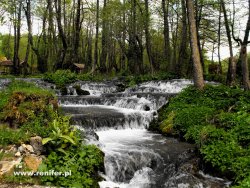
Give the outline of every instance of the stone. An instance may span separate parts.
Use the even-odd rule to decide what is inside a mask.
[[[40,155],[44,150],[44,148],[42,142],[42,138],[39,136],[35,136],[37,137],[31,137],[30,140],[30,144],[33,148],[35,154]]]
[[[20,157],[16,159],[11,161],[0,161],[0,177],[7,174],[11,174],[13,171],[15,167],[16,166],[20,164],[22,160],[22,158]]]
[[[32,146],[30,145],[22,144],[22,146],[24,149],[25,153],[34,153],[34,150]]]
[[[35,172],[37,171],[39,167],[42,162],[42,158],[34,155],[27,155],[26,157],[25,155],[23,162],[24,160],[25,165],[31,170],[34,172]]]
[[[23,153],[24,152],[24,148],[21,146],[19,147],[18,148],[18,152]]]
[[[72,86],[75,88],[77,95],[90,95],[90,92],[85,90],[82,90],[80,86],[81,85],[74,85],[76,86]]]
[[[150,111],[150,107],[148,105],[144,105],[143,109],[146,111]]]
[[[15,157],[20,157],[21,155],[21,153],[19,151],[15,153]]]

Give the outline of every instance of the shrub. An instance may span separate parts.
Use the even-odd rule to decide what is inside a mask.
[[[72,147],[68,149],[66,154],[51,152],[48,157],[46,161],[40,166],[39,171],[46,171],[53,170],[59,172],[69,172],[72,174],[68,177],[60,176],[45,176],[41,177],[42,182],[47,185],[53,185],[67,187],[83,187],[87,188],[98,187],[98,175],[95,173],[99,170],[101,170],[103,162],[103,155],[99,149],[95,146],[85,146],[83,147],[79,147],[76,149]]]
[[[180,137],[184,136],[185,139],[191,142],[195,142],[199,149],[199,150],[207,164],[211,164],[215,169],[220,170],[221,173],[230,175],[230,177],[234,176],[234,181],[244,187],[246,187],[249,182],[250,168],[250,154],[249,150],[250,142],[250,93],[237,88],[232,88],[221,85],[215,86],[206,85],[204,90],[198,90],[192,86],[188,87],[176,97],[171,99],[169,104],[159,111],[159,118],[158,123],[155,119],[153,126],[153,130],[158,130],[163,133],[174,133],[178,132]],[[244,181],[240,183],[243,179]]]
[[[46,73],[44,77],[44,80],[49,82],[52,83],[56,84],[57,87],[60,88],[64,87],[67,83],[68,84],[75,82],[77,79],[77,75],[69,70],[58,70],[54,73]]]

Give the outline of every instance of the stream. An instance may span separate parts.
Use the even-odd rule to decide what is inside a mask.
[[[104,180],[99,182],[100,188],[215,188],[230,187],[230,182],[226,180],[206,174],[199,167],[200,161],[195,146],[189,143],[181,142],[174,138],[166,137],[146,130],[153,118],[157,118],[157,110],[168,103],[169,99],[177,94],[186,87],[192,84],[191,80],[178,79],[180,80],[160,81],[152,81],[143,83],[127,89],[121,92],[121,82],[118,80],[99,83],[85,81],[80,81],[67,86],[68,94],[70,95],[61,96],[59,91],[57,91],[59,103],[65,113],[72,116],[72,124],[85,132],[85,136],[87,143],[96,145],[104,152],[105,156],[104,160],[105,170],[104,174],[100,173]],[[40,86],[50,88],[54,88],[53,84],[46,83],[38,79],[26,79],[25,81],[33,82]],[[73,85],[79,85],[81,89],[89,91],[90,95],[86,96],[78,96]],[[0,89],[5,87],[9,80],[1,80]]]
[[[134,87],[129,88],[122,92],[118,92],[120,83],[114,82],[105,82],[101,83],[87,82],[81,82],[75,83],[85,90],[90,92],[90,96],[77,96],[72,85],[68,86],[68,93],[73,94],[66,96],[59,96],[59,102],[64,112],[71,115],[73,120],[74,125],[85,132],[89,143],[98,145],[105,154],[105,174],[101,174],[105,180],[99,182],[100,188],[159,188],[163,187],[170,188],[198,188],[209,187],[214,188],[229,187],[230,182],[222,179],[204,174],[199,168],[199,159],[194,145],[183,142],[179,142],[177,139],[165,137],[159,134],[153,133],[147,130],[150,122],[157,117],[157,110],[167,103],[170,97],[174,96],[187,86],[193,83],[189,80],[172,80],[170,81],[154,81],[143,83]]]

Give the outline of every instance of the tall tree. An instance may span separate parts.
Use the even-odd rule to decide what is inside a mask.
[[[162,0],[163,19],[164,21],[164,50],[165,59],[166,59],[168,65],[167,66],[168,68],[171,60],[171,49],[170,44],[169,27],[169,18],[168,14],[169,6],[169,0]]]
[[[109,48],[108,39],[108,32],[109,34],[108,28],[108,24],[107,19],[108,21],[107,6],[107,0],[105,0],[103,1],[102,22],[102,50],[100,58],[100,71],[102,72],[106,72],[106,63],[108,52],[108,46]]]
[[[230,27],[227,14],[226,8],[224,0],[222,0],[220,1],[224,17],[224,22],[226,30],[227,37],[229,48],[230,55],[229,60],[228,72],[227,77],[227,84],[229,85],[233,85],[235,81],[236,75],[236,64],[234,60],[233,49],[232,43],[232,39]]]
[[[199,51],[198,42],[196,23],[194,12],[194,5],[192,0],[186,0],[187,9],[189,25],[190,39],[190,41],[192,52],[193,68],[194,84],[198,89],[203,89],[204,87],[204,83],[203,72],[202,68],[200,55],[201,55]]]
[[[152,53],[152,48],[151,35],[149,30],[150,18],[149,8],[149,4],[148,0],[145,0],[145,19],[144,23],[145,31],[146,45],[147,53],[150,65],[151,71],[151,73],[154,73],[154,69],[156,69],[154,57]]]
[[[22,4],[22,0],[15,0],[13,6],[15,7],[14,14],[15,18],[14,16],[14,49],[13,66],[14,71],[13,69],[14,74],[19,74],[20,72],[20,67],[19,50],[20,46],[21,30],[21,22]]]
[[[62,18],[62,7],[61,7],[62,5],[61,0],[54,0],[55,4],[56,14],[57,25],[59,34],[59,36],[61,40],[63,47],[60,52],[58,61],[57,62],[57,66],[56,64],[57,69],[59,69],[63,68],[63,65],[65,57],[67,52],[68,46],[66,36],[63,29],[62,22],[61,24]]]
[[[179,58],[177,62],[176,69],[176,73],[177,73],[179,77],[183,76],[183,68],[184,64],[188,58],[187,55],[187,41],[188,35],[187,26],[188,28],[187,20],[187,16],[186,5],[185,0],[181,0],[182,12],[182,19],[181,40],[179,55]]]
[[[98,49],[99,33],[99,19],[100,11],[99,0],[97,0],[96,7],[96,26],[95,41],[95,46],[94,55],[94,59],[92,67],[92,72],[93,74],[95,70],[98,63]]]
[[[234,36],[234,31],[233,33],[233,37],[236,42],[241,46],[240,53],[240,57],[242,68],[242,77],[243,85],[245,90],[250,90],[249,75],[248,61],[247,52],[247,46],[250,42],[250,41],[248,41],[250,29],[250,0],[248,0],[248,18],[247,22],[244,36],[243,40]]]

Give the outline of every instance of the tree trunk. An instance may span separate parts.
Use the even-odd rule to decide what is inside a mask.
[[[107,71],[106,66],[107,57],[108,53],[108,46],[109,48],[108,39],[108,25],[107,18],[108,16],[106,12],[107,2],[107,0],[104,0],[103,5],[103,15],[102,20],[103,18],[102,23],[102,50],[100,58],[100,71],[104,73],[105,72]]]
[[[74,51],[73,63],[77,63],[79,62],[78,51],[80,39],[81,21],[80,23],[81,11],[81,0],[77,0],[77,10],[75,22],[75,34],[74,38],[73,53]]]
[[[176,72],[179,77],[185,76],[183,74],[183,68],[184,64],[187,60],[188,59],[187,54],[187,40],[188,36],[187,27],[187,16],[185,0],[181,0],[182,8],[182,32],[180,50],[179,54],[179,58],[177,62],[176,68]]]
[[[220,53],[221,39],[221,16],[222,8],[220,5],[219,14],[219,18],[218,33],[218,54],[219,68],[219,73],[222,74],[222,68],[221,57]]]
[[[68,46],[67,43],[66,37],[64,32],[63,29],[61,21],[62,20],[61,9],[61,0],[54,0],[55,4],[56,12],[57,24],[59,35],[59,36],[61,39],[63,47],[59,55],[59,58],[57,62],[56,68],[58,69],[62,69]]]
[[[22,1],[19,1],[18,7],[16,8],[15,13],[14,28],[14,39],[15,37],[14,44],[14,51],[13,66],[13,70],[14,74],[19,74],[20,72],[19,67],[20,69],[20,65],[19,52],[20,44],[21,32],[20,34],[21,26],[21,13]],[[14,6],[16,6],[15,4]]]
[[[202,89],[204,88],[204,84],[203,73],[202,67],[200,59],[200,55],[201,55],[199,51],[198,42],[196,23],[194,13],[194,6],[192,0],[186,0],[187,4],[187,10],[189,23],[190,37],[190,41],[192,52],[193,67],[194,83],[195,87],[199,88],[197,89]]]
[[[150,19],[149,8],[149,4],[148,0],[145,0],[145,24],[144,22],[145,31],[146,45],[147,53],[150,65],[151,73],[152,75],[154,72],[154,71],[157,67],[155,65],[154,56],[153,58],[152,51],[152,46],[150,33],[149,28]]]
[[[250,28],[250,0],[248,0],[249,5],[248,10],[248,19],[245,31],[245,34],[243,42],[241,46],[241,59],[242,67],[243,81],[243,85],[245,90],[250,90],[249,77],[248,59],[247,54],[247,44],[250,43],[248,40],[249,36]]]
[[[169,18],[168,14],[169,4],[169,0],[162,0],[162,6],[164,21],[164,32],[163,30],[164,34],[164,56],[167,62],[167,67],[169,67],[169,65],[171,62],[171,49],[170,44],[169,27]]]
[[[248,65],[247,50],[247,45],[243,44],[241,47],[241,52],[240,52],[242,67],[243,85],[245,90],[249,90],[250,89],[249,80],[249,72]]]
[[[236,76],[236,64],[233,57],[233,52],[232,41],[230,28],[228,19],[225,5],[224,0],[221,0],[221,5],[224,17],[224,21],[226,30],[227,38],[229,46],[230,57],[229,58],[229,64],[227,76],[227,85],[234,85]]]
[[[92,67],[92,71],[90,72],[94,73],[96,69],[96,67],[98,63],[98,49],[99,33],[99,12],[100,14],[99,10],[100,12],[99,8],[100,10],[99,5],[99,0],[97,0],[96,11],[96,31],[95,44],[94,59],[94,61]]]

